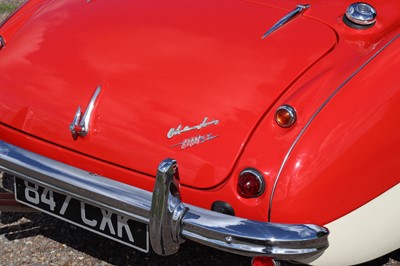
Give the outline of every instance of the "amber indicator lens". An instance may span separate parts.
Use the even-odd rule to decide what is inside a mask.
[[[257,170],[253,169],[247,169],[243,171],[242,171],[240,175],[238,180],[238,184],[237,188],[239,195],[245,198],[251,198],[260,196],[263,193],[264,189],[264,180],[262,176]]]
[[[296,112],[294,108],[292,106],[288,105],[281,105],[276,111],[275,116],[275,120],[278,125],[285,128],[292,126],[296,121]]]

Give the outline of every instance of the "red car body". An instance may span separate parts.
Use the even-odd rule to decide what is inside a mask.
[[[331,246],[318,252],[322,263],[343,265],[363,262],[400,248],[399,230],[391,225],[400,222],[399,209],[394,199],[399,199],[400,147],[400,83],[398,78],[400,66],[400,4],[397,0],[368,2],[377,10],[376,22],[370,27],[351,28],[342,19],[351,1],[309,1],[309,7],[264,38],[263,34],[300,3],[292,1],[258,0],[254,1],[130,1],[32,0],[27,2],[0,27],[3,45],[0,54],[0,139],[5,143],[93,174],[148,191],[153,191],[157,166],[166,158],[172,158],[179,163],[179,189],[182,202],[208,210],[217,200],[232,206],[235,216],[266,223],[309,224],[324,226],[331,231],[328,239]],[[238,179],[243,169],[256,169],[262,176],[265,188],[259,196],[245,198],[238,193]],[[71,137],[70,125],[80,105],[82,116],[92,98],[93,108],[87,135]],[[288,128],[276,124],[276,110],[282,105],[290,105],[296,110],[296,122]],[[357,223],[343,232],[331,225],[365,208],[366,228]],[[335,233],[358,241],[338,249]],[[323,260],[324,255],[337,248],[340,256]],[[16,170],[1,162],[2,170],[18,175]],[[293,260],[318,264],[319,260],[312,257]],[[370,213],[368,206],[376,204],[383,213]],[[367,234],[374,235],[370,241],[361,241],[360,236]],[[94,98],[93,93],[97,87],[102,88]],[[374,219],[377,215],[382,218],[377,225]],[[360,255],[351,255],[361,249],[365,251]],[[294,259],[276,256],[268,255],[280,259]]]

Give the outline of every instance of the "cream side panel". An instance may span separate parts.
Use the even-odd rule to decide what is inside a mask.
[[[330,231],[329,241],[330,245],[328,249],[319,257],[304,261],[302,263],[317,265],[341,265],[351,265],[366,262],[400,248],[400,184],[398,184],[377,198],[345,216],[331,223],[325,225]]]

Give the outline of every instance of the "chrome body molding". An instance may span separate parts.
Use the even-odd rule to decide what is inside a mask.
[[[187,239],[215,248],[246,256],[267,256],[278,259],[289,260],[296,260],[308,258],[320,253],[328,247],[328,238],[329,233],[327,229],[316,225],[300,224],[283,224],[263,222],[226,215],[183,203],[180,198],[180,188],[177,164],[173,159],[167,159],[162,162],[158,169],[153,193],[97,175],[85,171],[42,156],[4,142],[0,140],[0,170],[58,191],[94,205],[104,208],[149,225],[151,245],[156,252],[161,255],[168,255],[177,251],[180,244]]]
[[[87,135],[89,131],[90,122],[92,113],[95,106],[95,104],[101,91],[101,86],[98,86],[93,94],[93,95],[84,114],[82,115],[81,107],[80,106],[78,107],[74,117],[73,121],[70,125],[70,129],[73,139],[76,140],[79,136],[83,137]]]
[[[296,16],[301,13],[305,10],[309,8],[311,6],[308,4],[304,4],[306,5],[299,4],[295,9],[286,15],[273,25],[262,37],[262,39],[266,38],[269,35],[281,27],[292,19]]]
[[[314,113],[301,130],[293,142],[285,156],[283,160],[279,170],[273,186],[272,191],[270,198],[270,202],[268,210],[268,218],[270,222],[273,204],[273,200],[276,188],[280,178],[282,171],[286,164],[289,157],[302,136],[303,136],[305,132],[313,121],[322,110],[337,93],[356,75],[367,65],[387,47],[392,43],[398,38],[400,37],[400,33],[392,39],[383,47],[379,50],[373,55],[363,64],[350,75],[343,83],[339,85],[327,99],[322,104]]]

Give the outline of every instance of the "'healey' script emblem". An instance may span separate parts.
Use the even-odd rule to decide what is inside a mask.
[[[96,101],[101,91],[101,86],[98,86],[95,91],[84,114],[82,115],[81,107],[79,106],[77,110],[72,123],[71,123],[69,128],[71,132],[73,139],[76,140],[79,136],[83,137],[87,135],[89,131],[89,126],[91,118],[92,113],[95,106]]]
[[[197,125],[191,126],[187,126],[183,127],[182,124],[175,128],[172,128],[168,131],[167,136],[171,140],[174,136],[179,135],[182,133],[189,132],[187,131],[199,130],[203,128],[207,127],[211,125],[216,125],[220,122],[219,121],[214,119],[210,121],[208,121],[208,117],[205,117],[201,123]]]

